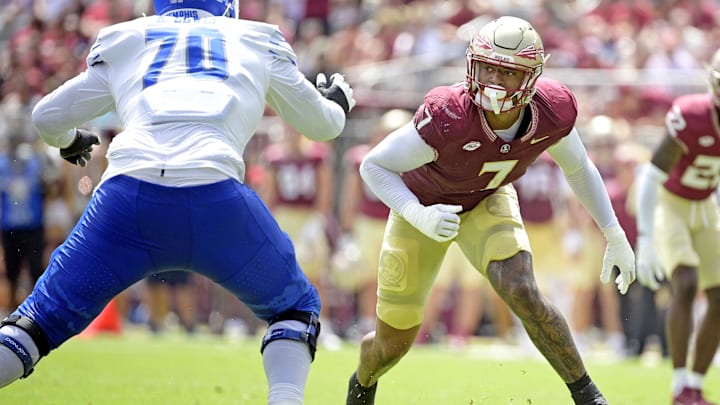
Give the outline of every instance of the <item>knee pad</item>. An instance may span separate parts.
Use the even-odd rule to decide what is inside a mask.
[[[41,359],[49,353],[49,345],[47,337],[40,327],[30,318],[19,315],[10,315],[0,322],[0,329],[4,326],[14,326],[24,331],[31,337],[37,348]],[[8,348],[19,357],[23,364],[24,370],[22,378],[29,376],[33,372],[34,363],[28,350],[17,340],[10,336],[0,333],[0,343]]]
[[[300,341],[308,345],[311,357],[314,360],[317,344],[317,340],[320,333],[320,323],[317,315],[313,313],[294,310],[290,310],[282,313],[271,320],[268,326],[268,331],[263,339],[261,349],[261,354],[269,343],[276,340],[285,339]],[[298,321],[307,325],[306,329],[302,331],[284,328],[270,330],[270,326],[274,323],[287,320]]]

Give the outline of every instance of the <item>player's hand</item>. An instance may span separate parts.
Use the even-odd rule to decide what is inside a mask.
[[[402,210],[401,215],[411,224],[421,232],[428,237],[439,242],[445,242],[453,239],[457,236],[460,226],[460,217],[456,214],[463,210],[462,205],[455,205],[437,204],[430,206],[425,206],[421,204],[413,202],[405,205]]]
[[[660,286],[659,280],[661,282],[665,277],[665,275],[657,260],[657,258],[653,251],[653,241],[652,237],[642,235],[638,237],[636,253],[637,251],[637,273],[638,281],[643,285],[653,290],[657,290]]]
[[[600,279],[604,283],[609,283],[615,268],[620,272],[615,281],[621,294],[626,294],[630,284],[635,280],[636,274],[634,253],[630,245],[622,228],[616,224],[603,230],[607,243],[603,261],[603,266]]]
[[[100,145],[100,140],[98,136],[91,132],[83,129],[79,129],[75,128],[75,139],[68,147],[59,149],[61,157],[72,164],[84,167],[91,158],[91,153],[93,149],[93,145]]]
[[[353,97],[353,90],[341,74],[337,73],[331,74],[329,83],[324,73],[318,73],[316,80],[316,87],[322,96],[336,103],[342,107],[346,113],[349,113],[354,107],[356,103]]]

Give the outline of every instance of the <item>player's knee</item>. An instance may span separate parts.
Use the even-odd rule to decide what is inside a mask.
[[[513,308],[521,308],[530,309],[541,305],[542,301],[541,295],[538,287],[530,271],[526,271],[504,276],[498,283],[494,283],[493,286],[499,295],[507,304]]]
[[[396,363],[409,352],[413,344],[414,339],[408,339],[404,336],[397,338],[385,336],[387,337],[382,340],[376,339],[370,342],[366,341],[361,342],[363,346],[372,344],[374,347],[370,350],[378,357],[377,359],[381,365],[390,365]]]
[[[30,375],[40,358],[46,355],[49,351],[47,339],[44,333],[36,323],[29,318],[16,315],[12,315],[4,319],[0,324],[0,386],[5,386],[20,378],[24,378]]]
[[[261,353],[263,353],[267,345],[276,340],[293,340],[305,343],[308,347],[312,359],[314,360],[317,344],[317,340],[320,333],[320,323],[317,315],[311,312],[307,312],[292,310],[283,313],[277,316],[269,322],[268,329],[263,339],[261,349]],[[295,322],[284,322],[286,321],[297,321]]]
[[[679,266],[673,273],[672,280],[673,294],[682,299],[686,299],[690,300],[695,298],[698,286],[698,280],[697,271],[693,268],[683,266]]]

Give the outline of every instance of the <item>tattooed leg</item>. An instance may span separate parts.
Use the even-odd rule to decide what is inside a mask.
[[[503,261],[491,262],[487,270],[487,277],[493,287],[502,299],[519,318],[532,341],[537,348],[559,375],[567,383],[575,382],[586,373],[582,360],[576,347],[567,323],[557,308],[540,294],[532,271],[532,258],[529,252],[522,251],[514,256]]]

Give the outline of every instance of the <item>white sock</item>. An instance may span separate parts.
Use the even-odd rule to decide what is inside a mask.
[[[333,325],[332,321],[326,318],[322,317],[319,319],[321,326],[321,337],[323,334],[330,335],[337,335],[337,334]]]
[[[3,344],[0,344],[0,387],[5,386],[20,378],[24,373],[24,369],[23,364],[18,355]],[[38,349],[30,336],[23,330],[13,325],[6,325],[0,328],[0,333],[10,337],[20,343],[29,352],[34,364],[36,364],[40,358]]]
[[[616,356],[620,357],[624,357],[626,344],[625,337],[622,333],[619,332],[609,333],[608,339],[608,343],[610,348]]]
[[[687,384],[688,376],[687,368],[683,367],[673,369],[672,384],[672,389],[673,395],[678,395]]]
[[[364,333],[368,333],[371,331],[375,330],[376,324],[376,318],[372,317],[364,317],[359,321],[359,326],[360,330]]]
[[[304,397],[304,391],[312,361],[308,345],[303,342],[285,339],[271,341],[265,348],[263,354],[263,363],[269,387],[268,405],[302,405]],[[304,331],[308,328],[303,322],[295,321],[281,321],[270,326],[269,330],[283,328]]]
[[[692,371],[687,374],[687,386],[691,388],[702,390],[703,385],[705,376],[702,374]]]

